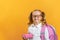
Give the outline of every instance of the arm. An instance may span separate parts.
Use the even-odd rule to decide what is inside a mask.
[[[55,28],[53,28],[55,27],[51,25],[52,32],[50,33],[51,35],[50,36],[50,40],[58,40]]]
[[[28,26],[28,33],[27,34],[23,34],[22,39],[25,40],[30,40],[26,38],[26,35],[30,33],[30,28]]]
[[[28,29],[29,39],[32,39],[33,37],[32,31],[33,32],[31,27],[28,27]]]
[[[49,40],[57,40],[57,36],[56,36],[55,28],[53,26],[50,26],[48,27],[48,30],[45,30],[45,38],[46,38],[46,40],[48,40],[48,38],[49,38]],[[49,37],[47,37],[47,34]],[[47,31],[49,31],[47,32]]]

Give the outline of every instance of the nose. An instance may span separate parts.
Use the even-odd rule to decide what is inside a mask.
[[[35,17],[35,20],[37,20],[37,17]]]

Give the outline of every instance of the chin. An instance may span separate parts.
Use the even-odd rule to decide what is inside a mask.
[[[39,23],[37,20],[35,23]]]

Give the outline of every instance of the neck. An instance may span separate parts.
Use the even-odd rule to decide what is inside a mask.
[[[42,22],[37,22],[39,23],[34,23],[32,24],[37,25]]]

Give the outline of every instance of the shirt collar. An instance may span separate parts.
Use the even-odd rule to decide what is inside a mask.
[[[36,27],[34,26],[39,27],[43,24],[41,23],[40,23],[36,25],[32,24],[32,27]]]

